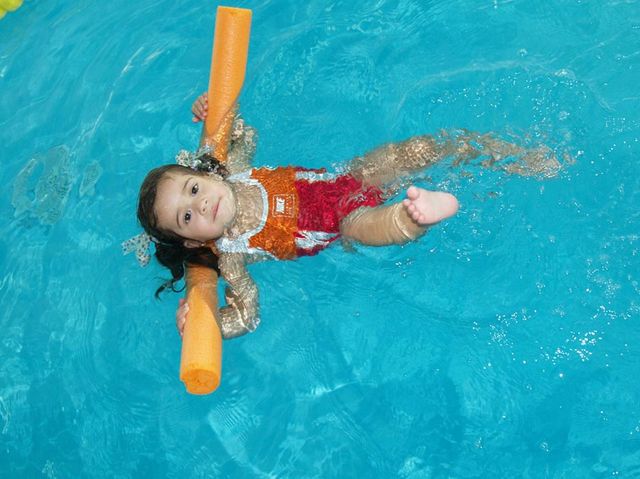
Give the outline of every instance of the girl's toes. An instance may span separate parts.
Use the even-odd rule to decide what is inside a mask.
[[[406,193],[409,199],[413,200],[417,199],[419,195],[419,191],[417,187],[413,186],[410,186],[407,190],[407,192]]]

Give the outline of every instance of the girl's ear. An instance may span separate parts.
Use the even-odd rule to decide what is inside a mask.
[[[183,243],[183,245],[187,248],[198,248],[203,246],[203,243],[199,241],[189,239],[185,239]]]

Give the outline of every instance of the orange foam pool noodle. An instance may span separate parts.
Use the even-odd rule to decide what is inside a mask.
[[[226,160],[228,140],[234,112],[234,107],[243,84],[246,69],[251,19],[251,10],[225,7],[218,7],[217,11],[212,60],[209,85],[209,108],[205,125],[207,138],[215,147],[215,156],[222,161]],[[218,310],[217,287],[217,274],[211,269],[199,266],[189,266],[186,273],[187,299],[189,306],[188,320],[185,325],[183,338],[180,371],[180,378],[184,383],[188,392],[192,394],[207,394],[212,392],[219,386],[221,375],[222,349],[222,335],[215,316]]]

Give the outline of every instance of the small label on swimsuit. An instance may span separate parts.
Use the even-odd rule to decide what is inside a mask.
[[[272,212],[274,216],[281,216],[292,217],[294,208],[294,195],[290,194],[274,194],[273,210]]]

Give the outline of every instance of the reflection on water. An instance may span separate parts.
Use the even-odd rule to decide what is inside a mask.
[[[14,183],[12,202],[16,217],[26,214],[34,216],[43,224],[50,225],[57,223],[61,218],[73,183],[69,161],[69,150],[66,146],[62,145],[53,148],[44,153],[36,154],[18,174]]]

